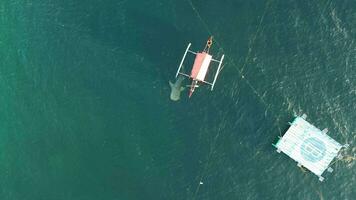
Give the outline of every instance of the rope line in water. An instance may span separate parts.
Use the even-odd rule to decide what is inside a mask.
[[[269,110],[270,112],[276,120],[275,119],[275,124],[279,131],[281,136],[281,130],[279,126],[278,125],[279,119],[270,109],[270,108],[265,100],[264,101],[263,95],[260,94],[257,90],[243,74],[243,72],[246,66],[247,66],[248,60],[252,52],[252,47],[255,42],[256,39],[258,34],[260,33],[263,21],[268,9],[269,5],[269,1],[268,1],[265,8],[264,12],[261,18],[255,34],[252,39],[249,43],[249,49],[243,65],[241,70],[236,66],[238,66],[233,58],[229,56],[227,56],[234,67],[237,69],[242,80],[244,80],[253,92],[259,99],[263,104],[266,110],[265,114]],[[220,134],[219,130],[217,134],[214,138],[214,140],[211,146],[210,153],[208,154],[208,158],[205,165],[200,177],[199,180],[200,181],[196,189],[194,194],[193,199],[195,199],[199,191],[200,187],[202,181],[205,176],[208,166],[215,148],[216,142]],[[213,35],[213,34],[209,27],[198,11],[194,5],[191,0],[187,0],[192,9],[195,13],[200,22],[201,22],[206,30],[209,34],[209,35]],[[225,52],[224,48],[222,46],[219,42],[219,41],[215,39],[215,42],[220,49],[224,52]]]
[[[268,9],[269,5],[269,1],[268,1],[265,8],[264,12],[261,18],[255,34],[254,35],[252,39],[249,43],[249,50],[241,69],[238,68],[236,62],[232,57],[228,56],[227,56],[231,62],[233,66],[237,69],[242,80],[244,80],[253,92],[259,99],[263,104],[265,107],[266,111],[268,111],[272,113],[268,104],[264,99],[264,98],[244,75],[243,72],[246,66],[247,66],[248,60],[252,52],[252,45],[254,44],[258,34],[260,33],[263,21]],[[214,35],[210,29],[207,24],[203,19],[194,5],[191,0],[187,0],[192,9],[195,13],[200,22],[202,23],[209,35]],[[222,46],[219,41],[215,38],[214,40],[218,47],[224,51],[222,52],[226,52]],[[277,120],[277,123],[279,121],[275,114],[273,114],[275,119]],[[276,126],[279,128],[280,134],[281,132],[279,126]]]

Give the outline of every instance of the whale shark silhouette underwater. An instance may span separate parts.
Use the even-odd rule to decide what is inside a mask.
[[[177,82],[173,83],[170,81],[169,80],[169,84],[171,88],[170,99],[173,101],[177,101],[181,98],[180,97],[181,92],[186,88],[182,86],[182,83],[184,79],[184,76],[179,76],[176,81]]]

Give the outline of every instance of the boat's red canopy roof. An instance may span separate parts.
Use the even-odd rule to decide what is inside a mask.
[[[197,53],[191,73],[190,77],[192,78],[200,81],[204,81],[206,75],[209,67],[210,61],[211,63],[212,56],[206,53],[207,52],[203,52],[201,53]]]

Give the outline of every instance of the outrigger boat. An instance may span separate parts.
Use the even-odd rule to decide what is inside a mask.
[[[195,88],[199,87],[199,83],[204,83],[210,85],[212,91],[214,88],[215,83],[219,74],[221,70],[222,62],[224,58],[223,54],[220,60],[213,59],[211,54],[210,56],[209,52],[213,41],[212,38],[213,37],[209,37],[205,46],[204,50],[201,52],[195,52],[190,50],[191,43],[189,43],[186,49],[184,54],[177,71],[176,73],[176,77],[177,79],[178,75],[182,75],[192,79],[192,82],[190,86],[189,97],[190,98],[195,90]],[[187,53],[191,53],[195,55],[195,59],[194,62],[190,75],[181,72],[182,67],[187,54]],[[218,67],[216,72],[214,76],[213,82],[210,82],[206,80],[205,79],[210,66],[211,61],[216,62],[218,63]]]

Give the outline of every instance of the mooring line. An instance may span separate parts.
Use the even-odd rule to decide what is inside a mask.
[[[278,128],[281,136],[281,131],[279,126],[278,125],[279,120],[274,113],[270,110],[268,105],[266,101],[265,101],[263,97],[257,90],[243,74],[243,69],[247,66],[248,60],[250,56],[252,51],[252,47],[256,40],[257,36],[260,32],[264,18],[267,12],[269,5],[269,1],[268,1],[265,8],[264,12],[261,18],[255,34],[252,39],[249,43],[249,49],[243,65],[241,70],[236,66],[238,66],[235,61],[232,57],[228,56],[232,64],[238,71],[241,77],[241,79],[245,80],[245,81],[250,88],[264,105],[266,110],[266,111],[270,111],[270,113],[274,116],[275,120],[275,124]],[[206,163],[199,179],[199,183],[196,189],[193,198],[194,200],[199,192],[200,186],[205,175],[209,164],[216,145],[217,140],[220,134],[220,130],[219,130],[215,137],[213,142],[211,146],[210,152],[207,159]],[[213,35],[209,27],[198,11],[194,5],[191,0],[187,0],[192,9],[195,13],[200,22],[202,23],[206,30],[210,35]],[[224,48],[222,46],[219,42],[219,41],[215,39],[215,42],[220,49],[224,52],[225,52]]]
[[[263,97],[251,83],[244,75],[243,72],[246,66],[247,66],[248,60],[252,52],[252,47],[255,42],[256,39],[261,30],[262,24],[266,14],[269,7],[269,0],[266,4],[264,12],[261,18],[255,34],[254,35],[252,39],[249,43],[249,49],[244,62],[241,69],[238,68],[236,62],[232,57],[228,56],[225,57],[228,57],[232,65],[236,68],[239,73],[240,77],[244,80],[253,92],[259,99],[264,105],[266,108],[266,110],[270,111],[270,109],[267,102],[265,101]],[[205,28],[207,32],[211,35],[213,35],[213,34],[207,24],[203,19],[194,5],[191,0],[187,0],[192,9],[195,13],[198,18]],[[218,40],[214,39],[215,42],[219,48],[223,50],[224,53],[225,51],[221,44]],[[274,117],[278,120],[278,117]]]

